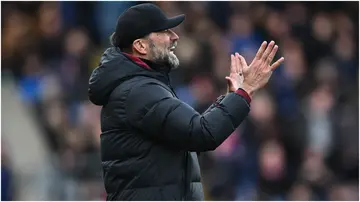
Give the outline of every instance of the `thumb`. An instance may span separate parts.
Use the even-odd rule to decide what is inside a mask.
[[[225,78],[227,81],[227,90],[228,92],[232,92],[233,90],[233,80],[229,77],[225,77]]]
[[[231,78],[227,76],[225,78],[228,82],[229,85],[232,85],[234,82],[235,81]]]

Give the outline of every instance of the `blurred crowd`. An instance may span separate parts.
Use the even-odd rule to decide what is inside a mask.
[[[359,200],[359,171],[358,70],[359,2],[155,2],[170,16],[186,13],[186,21],[174,30],[180,37],[176,53],[182,66],[171,73],[172,83],[179,97],[201,113],[221,94],[227,93],[225,76],[229,73],[230,53],[239,52],[250,63],[262,41],[274,40],[279,46],[278,56],[285,56],[285,63],[275,71],[269,85],[253,97],[250,115],[246,121],[215,151],[201,154],[200,161],[207,200]],[[100,122],[99,117],[100,108],[91,104],[87,97],[87,87],[90,73],[97,65],[102,52],[109,46],[109,37],[113,31],[118,16],[125,9],[140,2],[2,2],[2,33],[1,68],[2,78],[12,75],[16,80],[19,94],[23,102],[33,110],[54,158],[54,164],[59,177],[58,188],[53,200],[103,200],[104,196],[99,151]],[[2,151],[2,200],[16,198],[16,186],[12,186],[11,163],[6,151]]]

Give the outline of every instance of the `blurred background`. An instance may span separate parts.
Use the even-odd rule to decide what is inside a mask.
[[[263,40],[275,40],[280,47],[278,55],[286,58],[283,65],[275,71],[269,84],[253,98],[251,111],[246,121],[215,151],[201,154],[200,161],[207,200],[359,200],[359,169],[358,70],[359,2],[156,2],[170,16],[186,13],[186,21],[174,30],[181,37],[176,52],[182,67],[171,73],[172,83],[179,97],[202,113],[219,95],[226,93],[226,82],[224,78],[229,72],[230,54],[236,51],[243,55],[249,64]],[[91,71],[97,66],[100,56],[109,45],[109,37],[113,31],[117,18],[126,8],[142,2],[1,2],[1,78],[2,82],[1,181],[1,200],[105,200],[99,154],[99,107],[92,105],[87,99],[87,86]]]

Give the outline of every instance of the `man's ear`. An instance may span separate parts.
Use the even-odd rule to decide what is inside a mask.
[[[140,54],[145,55],[147,54],[147,45],[143,39],[138,39],[133,42],[133,47],[134,51],[135,51]]]

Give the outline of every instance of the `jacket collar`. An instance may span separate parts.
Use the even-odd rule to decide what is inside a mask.
[[[151,70],[152,68],[146,63],[141,59],[137,57],[127,53],[123,52],[122,53],[134,62],[140,66],[146,69],[147,69]]]
[[[140,66],[146,69],[151,70],[152,70],[166,74],[169,74],[170,72],[170,68],[163,65],[160,65],[149,60],[137,57],[127,53],[123,52],[122,53],[134,62]]]
[[[170,79],[169,75],[170,71],[170,68],[163,65],[160,65],[149,60],[137,57],[127,53],[123,52],[122,52],[127,58],[135,63],[141,67],[147,70],[149,70],[153,72],[156,72],[157,74],[156,78],[169,85],[170,85]]]

